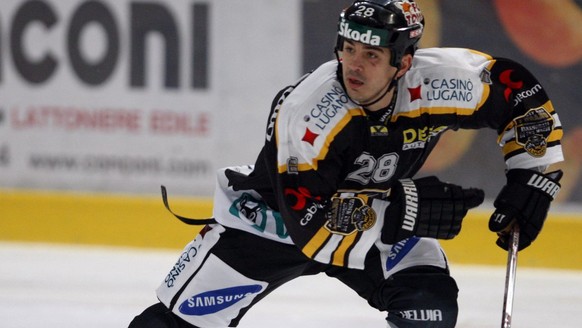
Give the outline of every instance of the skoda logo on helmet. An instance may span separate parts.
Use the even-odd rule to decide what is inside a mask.
[[[344,38],[374,46],[382,46],[386,43],[384,41],[386,38],[386,32],[382,30],[363,26],[353,22],[342,19],[339,25],[339,30],[338,34]]]

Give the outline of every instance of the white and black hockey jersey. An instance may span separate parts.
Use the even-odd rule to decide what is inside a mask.
[[[325,223],[331,197],[342,192],[366,198],[372,192],[389,190],[396,180],[412,177],[418,172],[443,132],[448,130],[489,128],[497,131],[499,144],[508,169],[543,167],[563,160],[561,145],[562,125],[544,89],[534,76],[518,63],[467,49],[453,48],[418,49],[411,68],[398,82],[394,108],[371,113],[349,99],[337,75],[338,63],[334,60],[322,65],[295,85],[282,90],[273,101],[266,131],[266,142],[254,166],[221,170],[215,202],[230,206],[215,206],[214,216],[219,223],[282,242],[296,245],[308,257],[324,263],[362,269],[366,253],[378,239],[383,218],[365,224],[350,222],[341,227],[331,228]]]

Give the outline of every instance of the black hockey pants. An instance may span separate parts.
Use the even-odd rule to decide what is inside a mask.
[[[402,328],[432,327],[445,328],[455,326],[458,312],[456,283],[446,270],[429,266],[421,266],[409,268],[384,279],[379,259],[380,253],[375,248],[366,256],[366,270],[349,269],[322,264],[308,259],[294,246],[280,243],[266,239],[241,231],[227,228],[220,236],[219,240],[210,252],[244,276],[269,283],[266,289],[254,298],[253,302],[242,310],[237,317],[230,322],[229,327],[236,327],[246,312],[255,304],[282,284],[300,276],[311,275],[323,272],[329,276],[336,278],[355,291],[373,307],[387,313],[388,326]],[[157,303],[148,308],[130,323],[129,328],[191,328],[195,327],[177,316],[161,303]]]

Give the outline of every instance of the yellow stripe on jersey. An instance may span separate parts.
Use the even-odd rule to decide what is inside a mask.
[[[308,258],[313,258],[318,249],[322,248],[321,247],[331,235],[331,234],[323,225],[308,243],[303,247],[302,251]]]
[[[508,154],[518,150],[522,150],[523,149],[523,145],[518,144],[515,140],[511,140],[511,141],[506,142],[502,149],[503,149],[503,155],[505,156]],[[548,143],[561,140],[563,136],[563,132],[562,128],[557,130],[553,130],[550,134],[547,139]]]
[[[477,110],[473,108],[443,107],[420,107],[420,108],[406,112],[398,113],[391,118],[391,121],[394,122],[400,117],[416,118],[421,116],[423,114],[440,115],[444,115],[448,114],[470,116]]]
[[[337,249],[334,253],[332,261],[333,266],[334,265],[341,266],[345,266],[345,258],[347,250],[354,244],[356,239],[358,235],[357,233],[352,233],[352,234],[345,236]]]
[[[488,54],[472,49],[466,49],[470,52],[477,55],[484,57],[488,60],[492,60],[493,57]]]
[[[297,167],[298,171],[302,171],[317,170],[319,161],[325,159],[329,150],[329,146],[332,142],[336,135],[340,133],[349,122],[351,121],[352,117],[365,115],[364,111],[360,108],[353,108],[348,110],[347,114],[343,116],[340,120],[327,135],[324,143],[317,156],[312,159],[310,163],[302,162],[304,163],[298,163]],[[288,163],[279,163],[278,170],[279,173],[284,173],[288,171]]]

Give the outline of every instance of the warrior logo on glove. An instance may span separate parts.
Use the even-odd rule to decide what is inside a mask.
[[[414,183],[411,179],[403,179],[400,181],[402,186],[404,194],[404,201],[405,207],[403,220],[401,228],[409,231],[413,231],[416,223],[416,219],[418,212],[418,193],[416,187]]]

